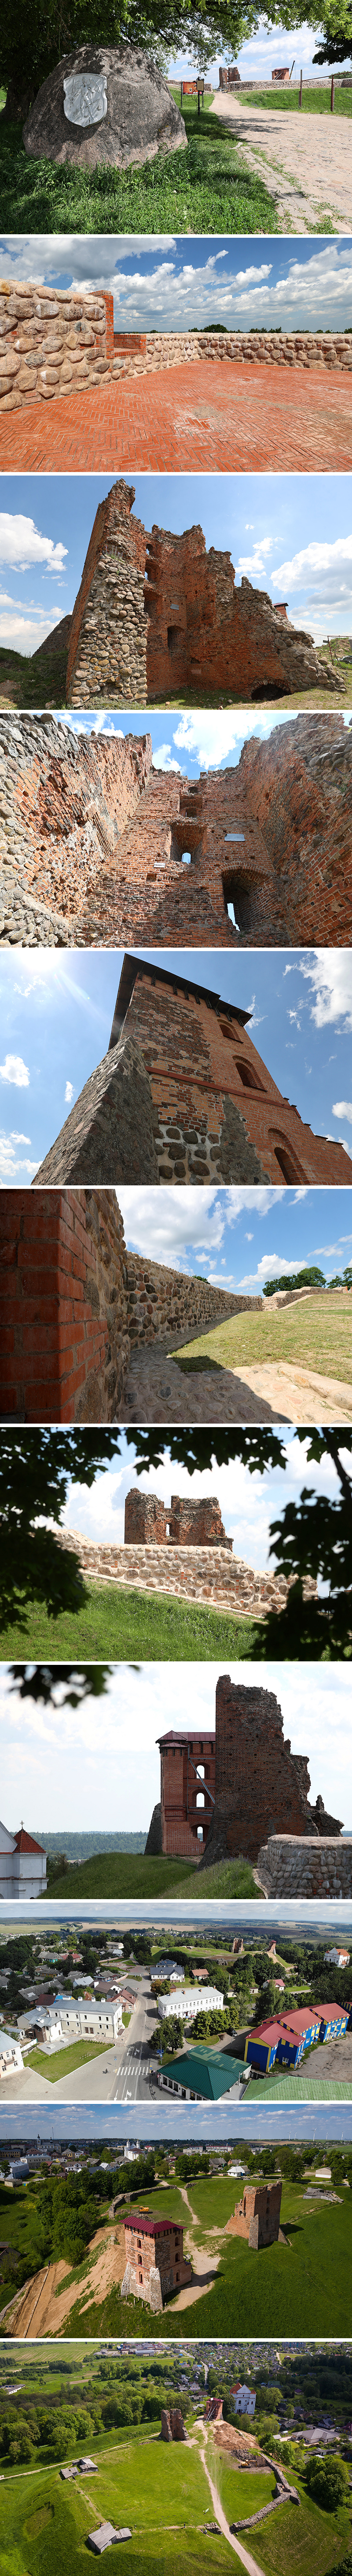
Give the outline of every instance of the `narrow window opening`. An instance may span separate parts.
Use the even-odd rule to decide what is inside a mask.
[[[191,855],[190,851],[184,850],[181,855],[182,860],[182,864],[191,865]]]

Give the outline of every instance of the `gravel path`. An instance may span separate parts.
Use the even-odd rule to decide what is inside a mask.
[[[210,110],[236,134],[236,141],[243,149],[246,166],[257,171],[259,161],[266,187],[276,203],[281,233],[306,234],[313,232],[319,219],[330,218],[337,234],[348,234],[352,228],[352,136],[350,119],[315,113],[310,114],[278,109],[262,109],[234,94],[218,92]]]
[[[272,1423],[277,1420],[277,1407],[274,1413],[270,1400],[228,1369],[193,1371],[185,1375],[161,1344],[145,1347],[132,1355],[117,1420],[130,1423],[199,1423],[233,1422],[240,1424],[249,1422]]]

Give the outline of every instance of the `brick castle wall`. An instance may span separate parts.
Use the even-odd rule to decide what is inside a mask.
[[[243,1853],[255,1863],[261,1845],[272,1829],[300,1835],[308,1823],[309,1772],[307,1759],[291,1755],[290,1739],[284,1741],[282,1715],[276,1696],[263,1688],[232,1684],[228,1675],[221,1675],[218,1681],[216,1693],[216,1757],[215,1806],[207,1843],[206,1860],[208,1865],[224,1855],[231,1857]]]
[[[352,1836],[315,1835],[312,1839],[308,1832],[303,1840],[297,1836],[287,1836],[279,1832],[268,1836],[266,1841],[261,1844],[258,1854],[258,1872],[269,1895],[293,1898],[350,1898],[352,1894]]]
[[[190,988],[185,981],[138,962],[126,967],[121,1008],[127,1003],[124,1031],[140,1049],[150,1082],[154,1117],[154,1136],[160,1183],[208,1183],[216,1181],[277,1182],[279,1177],[292,1184],[306,1182],[343,1183],[349,1178],[350,1160],[342,1146],[323,1137],[316,1138],[301,1120],[296,1106],[283,1099],[237,1012],[201,987]],[[115,1014],[112,1037],[117,1038],[118,1022]]]
[[[209,1830],[215,1793],[215,1735],[184,1734],[172,1744],[165,1738],[160,1739],[161,1785],[160,1814],[162,1851],[169,1856],[187,1856],[199,1863]],[[197,1777],[200,1763],[203,1777]],[[203,1795],[203,1808],[198,1802]],[[200,1828],[203,1840],[198,1839]]]
[[[0,1377],[3,1416],[9,1420],[40,1422],[113,1420],[123,1387],[129,1355],[123,1226],[114,1191],[49,1191],[32,1195],[13,1189],[0,1197],[1,1280],[0,1285],[2,1319]]]
[[[165,1505],[156,1495],[142,1493],[136,1488],[132,1488],[125,1501],[125,1543],[162,1543],[168,1538],[170,1544],[185,1545],[225,1545],[232,1551],[232,1542],[226,1535],[217,1498],[212,1497],[195,1500],[172,1495],[170,1506]]]
[[[332,667],[321,660],[309,635],[294,628],[265,592],[255,591],[245,577],[237,590],[230,553],[210,548],[208,554],[200,525],[176,536],[154,524],[150,535],[131,516],[136,489],[120,478],[98,509],[73,615],[67,674],[67,703],[73,707],[98,701],[103,695],[121,705],[129,695],[137,703],[152,702],[205,688],[206,698],[233,694],[244,702],[266,693],[279,695],[317,685],[332,695],[340,687]],[[137,678],[140,657],[142,699]]]
[[[0,939],[90,946],[233,947],[315,943],[343,945],[349,941],[351,909],[351,831],[350,826],[352,731],[340,713],[306,713],[273,728],[266,744],[251,736],[237,766],[190,781],[176,774],[153,772],[151,736],[77,737],[51,717],[0,715]]]
[[[12,285],[0,279],[0,410],[22,410],[35,401],[70,395],[78,387],[85,391],[102,383],[201,360],[229,360],[240,365],[245,359],[284,365],[350,369],[352,362],[350,339],[345,333],[281,333],[279,338],[269,332],[227,334],[207,333],[114,333],[113,296],[104,290],[95,294],[73,289],[50,289],[33,280]]]

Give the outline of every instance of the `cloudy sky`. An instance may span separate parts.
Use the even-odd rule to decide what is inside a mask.
[[[291,621],[319,638],[339,632],[352,634],[352,476],[228,475],[135,476],[135,513],[148,529],[161,523],[177,534],[200,522],[208,546],[229,549],[238,584],[245,573],[256,588],[268,591],[273,600],[286,600]],[[97,506],[111,488],[111,476],[15,476],[1,477],[0,540],[0,643],[30,654],[75,603]]]
[[[181,330],[217,322],[242,329],[272,324],[285,329],[346,328],[352,321],[352,238],[317,240],[298,238],[190,236],[168,237],[118,236],[63,236],[0,236],[1,273],[5,280],[35,280],[59,287],[99,287],[113,293],[115,330]]]
[[[123,951],[10,951],[0,954],[1,1049],[0,1074],[0,1188],[18,1181],[28,1187],[93,1069],[107,1052],[123,958]],[[283,1094],[293,1101],[313,1131],[341,1139],[352,1157],[352,1111],[350,1065],[352,1018],[352,962],[349,950],[211,952],[163,952],[173,971],[193,978],[252,1015],[249,1027],[260,1056]],[[299,1192],[300,1219],[296,1218],[296,1193],[284,1187],[247,1194],[174,1189],[147,1193],[149,1247],[157,1257],[190,1269],[201,1264],[224,1281],[253,1267],[260,1259],[260,1277],[301,1259],[307,1260],[307,1243],[331,1240],[333,1249],[325,1264],[328,1277],[349,1259],[352,1233],[342,1191],[332,1193],[333,1220],[326,1227],[326,1193]],[[124,1201],[129,1241],[143,1239],[145,1194],[118,1189],[119,1202]],[[157,967],[160,952],[139,952]],[[346,1185],[352,1177],[346,1164]]]
[[[98,1703],[87,1701],[77,1711],[60,1706],[60,1690],[56,1709],[45,1710],[27,1700],[24,1706],[0,1666],[0,1729],[3,1815],[8,1826],[16,1830],[19,1819],[19,1777],[21,1781],[21,1811],[28,1830],[43,1835],[47,1831],[148,1831],[153,1807],[160,1794],[160,1757],[157,1740],[167,1726],[210,1730],[214,1729],[217,1667],[206,1662],[195,1665],[145,1665],[137,1673],[127,1664],[115,1667],[108,1694]],[[305,1667],[267,1663],[264,1687],[275,1692],[282,1710],[285,1736],[290,1737],[293,1753],[308,1756],[312,1802],[322,1793],[327,1808],[348,1828],[352,1822],[352,1765],[350,1715],[350,1680],[347,1666],[310,1666],[308,1706]],[[237,1481],[238,1469],[226,1470],[227,1492],[223,1514],[230,1535],[234,1516],[232,1486]],[[111,1518],[116,1539],[121,1510],[122,1479],[118,1484],[116,1470],[110,1480],[112,1488]],[[251,1687],[263,1684],[263,1667],[253,1663],[250,1672]],[[152,1479],[161,1492],[165,1469]],[[232,1682],[239,1678],[238,1666],[230,1665]],[[299,1463],[301,1484],[305,1459],[301,1449]],[[179,1470],[173,1469],[171,1478],[179,1483]],[[241,1469],[242,1486],[250,1480]],[[239,1540],[243,1552],[244,1543],[242,1527]]]
[[[194,2141],[217,2142],[225,2147],[237,2139],[255,2142],[311,2140],[345,2142],[352,2138],[352,2103],[336,2104],[266,2102],[257,2108],[243,2100],[238,2108],[234,2102],[214,2105],[184,2104],[164,2097],[162,2107],[156,2102],[122,2105],[56,2102],[33,2104],[11,2102],[11,2142],[26,2140],[27,2148],[37,2149],[39,2133],[42,2144],[64,2140],[77,2145],[84,2140],[104,2151],[104,2146],[138,2140],[143,2145],[161,2138],[186,2144],[191,2137]],[[9,2130],[9,2112],[2,2100],[0,2108],[0,2155],[8,2152]]]

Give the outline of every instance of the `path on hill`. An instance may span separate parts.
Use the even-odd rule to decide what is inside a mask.
[[[334,230],[345,235],[352,229],[352,184],[351,119],[338,113],[302,112],[281,108],[260,108],[238,93],[217,92],[210,109],[236,136],[236,142],[243,150],[245,166],[258,174],[258,161],[269,193],[275,200],[279,217],[280,231],[295,234],[310,234],[316,229],[317,217],[328,216],[333,222]]]
[[[139,472],[350,471],[352,463],[351,387],[349,374],[317,365],[293,368],[246,360],[237,365],[227,359],[200,360],[111,382],[100,388],[28,404],[23,411],[0,415],[0,471],[132,473]],[[294,117],[287,118],[291,134]]]
[[[207,2463],[205,2449],[200,2447],[199,2453],[205,2472],[209,2486],[216,2519],[230,2547],[238,2557],[250,2576],[264,2576],[264,2572],[258,2562],[231,2531],[220,2500],[217,2488],[212,2480]],[[207,2431],[204,2431],[204,2440],[207,2441]]]

